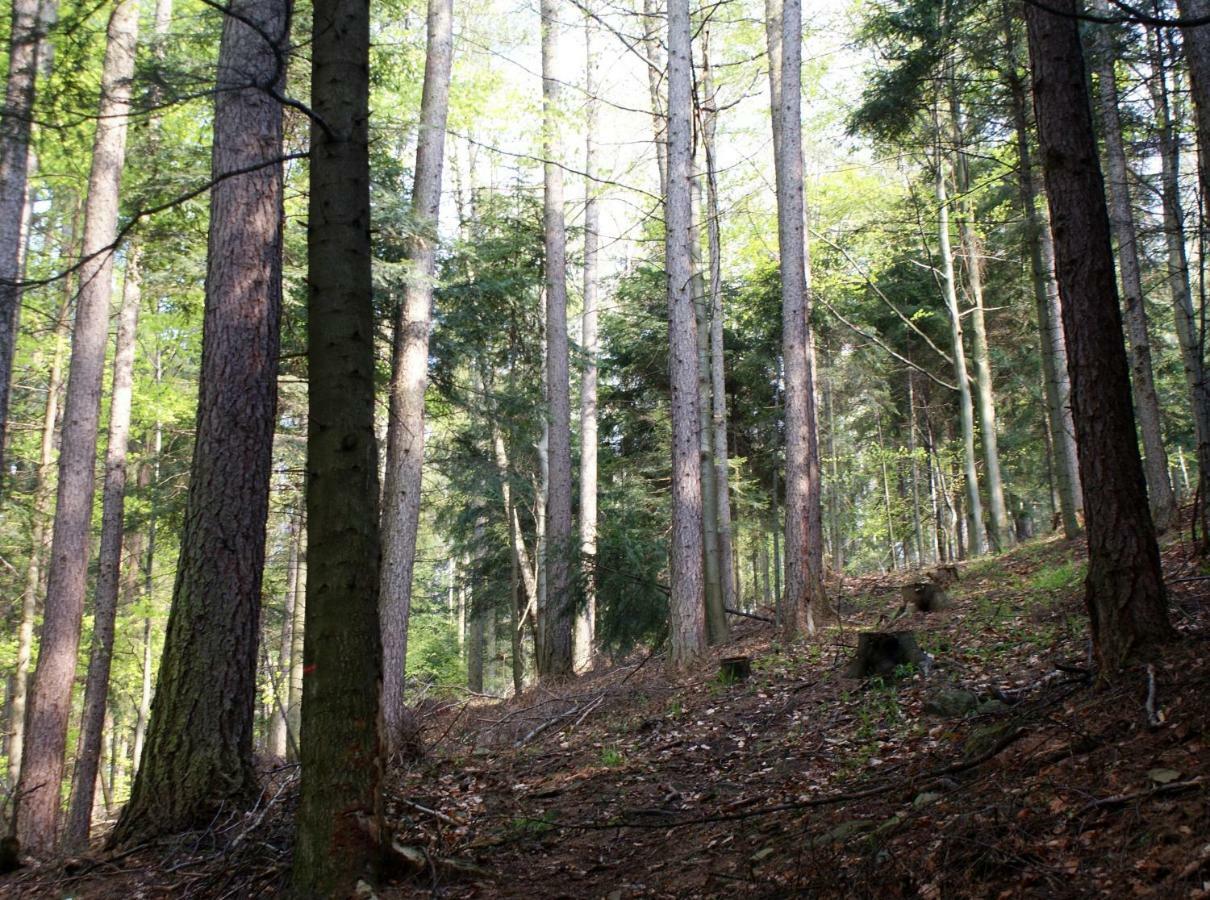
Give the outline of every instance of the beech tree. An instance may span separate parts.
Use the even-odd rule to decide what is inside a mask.
[[[1030,5],[1026,12],[1033,79],[1033,93],[1054,237],[1082,482],[1086,487],[1085,504],[1089,557],[1085,591],[1094,648],[1102,677],[1111,679],[1130,658],[1172,638],[1158,547],[1146,499],[1146,488],[1131,411],[1129,378],[1114,273],[1109,221],[1092,122],[1075,0],[1054,0],[1054,12]]]

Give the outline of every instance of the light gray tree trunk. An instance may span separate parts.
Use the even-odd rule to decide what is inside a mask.
[[[660,40],[659,25],[662,13],[658,0],[643,0],[643,43],[647,64],[648,85],[655,153],[659,180],[661,197],[667,196],[669,150],[668,121],[663,95],[666,88],[667,60]]]
[[[971,186],[964,146],[964,129],[956,82],[951,81],[951,117],[956,147],[954,160],[955,186],[962,198],[957,207],[959,215],[958,228],[964,255],[971,304],[970,317],[972,336],[971,346],[975,377],[975,396],[985,467],[984,483],[987,491],[991,524],[990,535],[995,551],[1005,550],[1013,543],[1014,533],[1006,508],[998,447],[996,406],[985,317],[982,243],[974,222],[974,205],[969,198]]]
[[[133,247],[127,258],[113,365],[113,376],[103,491],[98,575],[95,589],[93,635],[80,727],[71,799],[64,837],[65,846],[75,849],[88,847],[94,796],[103,743],[121,568],[126,480],[126,462],[130,426],[137,327],[141,298],[140,254]]]
[[[724,606],[722,575],[719,552],[717,493],[711,422],[712,388],[710,348],[710,325],[705,281],[702,272],[700,231],[698,227],[702,209],[700,180],[694,178],[691,182],[691,214],[690,241],[692,276],[691,280],[696,326],[699,410],[698,434],[703,516],[703,555],[707,632],[709,643],[718,645],[730,638]]]
[[[50,548],[48,527],[54,498],[53,475],[55,440],[63,381],[63,366],[75,281],[69,276],[64,279],[64,291],[54,330],[54,340],[40,440],[39,458],[34,491],[29,562],[22,597],[15,668],[13,676],[9,715],[10,725],[8,770],[10,787],[16,786],[22,764],[31,657],[38,596],[42,586],[44,568]],[[77,202],[67,254],[70,259],[75,253],[80,207]]]
[[[821,487],[814,377],[813,341],[809,320],[810,304],[806,257],[801,102],[801,0],[767,0],[766,7],[774,10],[767,23],[772,62],[776,57],[773,44],[780,43],[780,60],[772,65],[781,91],[773,93],[773,119],[778,122],[775,155],[782,304],[784,385],[785,389],[786,511],[785,520],[786,586],[784,630],[788,637],[800,634],[813,635],[822,621],[832,615],[823,585],[823,545]]]
[[[291,656],[293,637],[295,605],[299,569],[300,533],[299,517],[296,510],[289,510],[289,519],[286,584],[282,604],[282,621],[278,646],[278,656],[273,675],[273,706],[270,712],[270,720],[267,741],[268,752],[276,759],[286,759],[290,748],[289,716],[290,696],[289,676],[292,663]]]
[[[301,713],[303,697],[307,570],[306,559],[306,530],[304,521],[300,522],[298,569],[296,577],[288,680],[289,688],[289,704],[287,710],[287,725],[290,738],[288,744],[291,761],[297,761],[301,738]]]
[[[935,188],[938,205],[938,219],[939,253],[944,296],[950,324],[955,377],[959,390],[959,399],[964,452],[963,460],[966,485],[971,556],[981,556],[984,552],[982,502],[980,496],[976,465],[974,411],[966,362],[961,312],[958,303],[950,238],[949,203],[943,155],[938,151],[936,162]]]
[[[581,441],[579,526],[580,550],[587,567],[584,577],[585,598],[583,607],[576,619],[574,641],[576,671],[583,671],[591,666],[593,656],[596,614],[596,574],[594,566],[596,556],[598,427],[597,422],[597,380],[599,265],[598,258],[600,220],[599,189],[597,182],[597,131],[599,127],[598,60],[594,44],[595,26],[590,19],[585,21],[586,86],[584,251],[582,331],[581,342],[584,364],[581,379],[580,436]]]
[[[133,758],[132,779],[140,766],[152,701],[153,633],[153,621],[149,616],[144,619],[142,650],[142,678],[140,698],[133,742]],[[160,481],[163,434],[162,424],[156,421],[152,441],[151,494],[149,522],[147,527],[146,560],[144,568],[144,592],[149,604],[154,596],[155,563],[157,544],[157,508],[156,493],[159,489]],[[157,386],[162,378],[162,358],[160,350],[156,348],[154,362],[154,378]]]
[[[21,777],[15,797],[15,831],[26,852],[42,856],[55,848],[72,688],[75,674],[89,558],[97,440],[113,263],[113,245],[117,232],[119,199],[138,26],[137,0],[116,0],[109,22],[82,244],[85,261],[82,265],[59,459],[59,478],[47,596],[38,660],[31,687]]]
[[[40,64],[48,46],[45,34],[48,24],[54,20],[57,7],[55,0],[12,0],[8,63],[3,113],[0,117],[0,479],[3,473],[12,370],[18,333],[21,298],[23,212],[27,201],[27,182],[30,165],[30,139]]]
[[[1163,219],[1167,253],[1168,285],[1174,309],[1174,319],[1186,382],[1190,396],[1197,451],[1202,543],[1210,542],[1210,473],[1210,386],[1207,382],[1202,334],[1191,293],[1180,187],[1180,152],[1167,77],[1167,62],[1156,31],[1150,28],[1148,36],[1153,75],[1149,82],[1155,107],[1161,162]]]
[[[715,469],[714,485],[716,493],[717,529],[724,608],[738,609],[738,568],[734,562],[732,517],[729,486],[730,475],[727,436],[727,405],[725,383],[724,320],[721,253],[720,220],[715,142],[717,126],[717,106],[709,54],[709,28],[704,28],[702,38],[703,104],[702,143],[706,165],[707,190],[706,195],[707,234],[709,255],[710,313],[710,354],[713,454]]]
[[[549,413],[548,445],[550,481],[547,497],[546,570],[547,575],[544,638],[539,668],[542,677],[560,678],[573,673],[573,555],[576,549],[572,532],[569,347],[567,323],[566,244],[562,158],[560,84],[557,71],[561,26],[558,20],[558,0],[542,0],[543,143],[544,165],[544,230],[546,306],[546,367]]]
[[[706,640],[703,575],[702,496],[699,431],[700,427],[696,327],[692,294],[691,211],[691,166],[692,162],[690,13],[688,0],[668,0],[668,73],[667,170],[665,200],[665,263],[669,312],[669,361],[672,431],[672,518],[670,564],[670,662],[675,668],[688,666],[704,651]]]
[[[407,637],[421,497],[425,423],[424,419],[435,256],[453,47],[453,0],[429,0],[425,72],[411,207],[414,233],[409,237],[405,256],[412,266],[395,324],[382,516],[382,551],[380,609],[384,659],[383,714],[388,753],[399,748],[406,719],[405,684]]]
[[[1153,521],[1158,532],[1163,533],[1175,523],[1177,511],[1168,471],[1168,460],[1163,440],[1161,416],[1154,378],[1150,335],[1143,291],[1136,227],[1128,183],[1128,169],[1120,119],[1111,35],[1102,28],[1097,37],[1094,56],[1098,82],[1097,101],[1102,127],[1107,165],[1106,184],[1113,235],[1117,245],[1119,270],[1127,329],[1134,407],[1143,446],[1143,461]],[[1109,9],[1109,3],[1098,0],[1096,7],[1102,13]]]

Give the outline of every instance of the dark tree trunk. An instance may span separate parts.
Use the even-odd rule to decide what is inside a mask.
[[[374,420],[374,312],[372,303],[368,125],[369,111],[369,4],[363,0],[316,0],[312,40],[312,105],[318,120],[312,125],[308,244],[309,286],[308,319],[309,406],[307,480],[308,555],[301,745],[302,780],[293,865],[293,893],[310,898],[352,895],[356,881],[376,865],[381,819],[382,742],[379,725],[382,678],[382,652],[378,613],[379,570],[378,475]]]
[[[1026,9],[1033,76],[1033,92],[1055,243],[1057,272],[1066,335],[1081,478],[1084,486],[1089,555],[1086,597],[1095,652],[1103,677],[1111,677],[1136,651],[1172,638],[1155,530],[1148,510],[1146,488],[1131,408],[1130,384],[1116,286],[1109,222],[1086,85],[1086,76],[1078,29],[1076,0],[1051,0],[1062,16],[1031,5]]]
[[[195,443],[189,493],[171,611],[143,755],[129,802],[113,835],[118,843],[208,823],[221,803],[246,799],[255,789],[252,756],[261,588],[274,426],[281,289],[282,213],[281,105],[265,91],[247,85],[280,85],[284,74],[281,52],[289,35],[288,3],[235,0],[233,11],[256,25],[257,31],[234,16],[225,18],[218,65],[212,169],[214,177],[259,165],[254,171],[220,181],[212,191],[202,355]],[[274,38],[271,47],[257,30]]]

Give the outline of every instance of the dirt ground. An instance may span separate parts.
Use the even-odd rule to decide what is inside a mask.
[[[1090,683],[1082,597],[1083,545],[1050,539],[962,567],[947,612],[907,615],[892,627],[912,630],[932,661],[883,679],[855,679],[844,674],[860,630],[886,626],[908,574],[847,580],[836,588],[844,623],[816,641],[786,646],[769,623],[739,618],[734,641],[683,678],[670,678],[659,653],[638,653],[556,690],[539,686],[507,702],[471,697],[424,704],[427,759],[389,772],[386,814],[392,836],[390,879],[377,896],[599,898],[662,897],[1210,897],[1210,574],[1179,540],[1165,547],[1164,558],[1180,640],[1151,665],[1139,664],[1108,688]],[[276,896],[288,875],[296,768],[266,768],[264,793],[254,810],[220,814],[207,830],[113,856],[102,853],[24,870],[0,884],[4,896],[110,898]],[[736,682],[720,677],[718,656],[750,656],[753,674]],[[973,708],[937,710],[938,697]]]

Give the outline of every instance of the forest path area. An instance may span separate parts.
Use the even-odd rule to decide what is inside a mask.
[[[1051,539],[965,566],[946,613],[908,615],[890,627],[911,630],[933,659],[929,674],[900,670],[898,678],[861,680],[844,675],[859,632],[894,614],[907,573],[845,581],[842,597],[844,624],[817,642],[784,646],[771,625],[745,618],[732,641],[683,679],[670,679],[659,655],[644,653],[556,690],[538,686],[509,701],[427,702],[425,760],[390,771],[387,804],[394,873],[382,897],[626,897],[817,896],[947,897],[1210,896],[1210,756],[1205,729],[1210,719],[1210,583],[1184,544],[1170,543],[1163,552],[1173,611],[1184,638],[1153,665],[1128,671],[1112,688],[1095,688],[1088,682],[1082,544]],[[296,769],[278,768],[255,811],[222,818],[204,833],[114,859],[98,854],[68,866],[27,871],[6,888],[31,897],[275,896],[287,872]],[[719,656],[749,655],[752,676],[732,683],[719,676]]]

